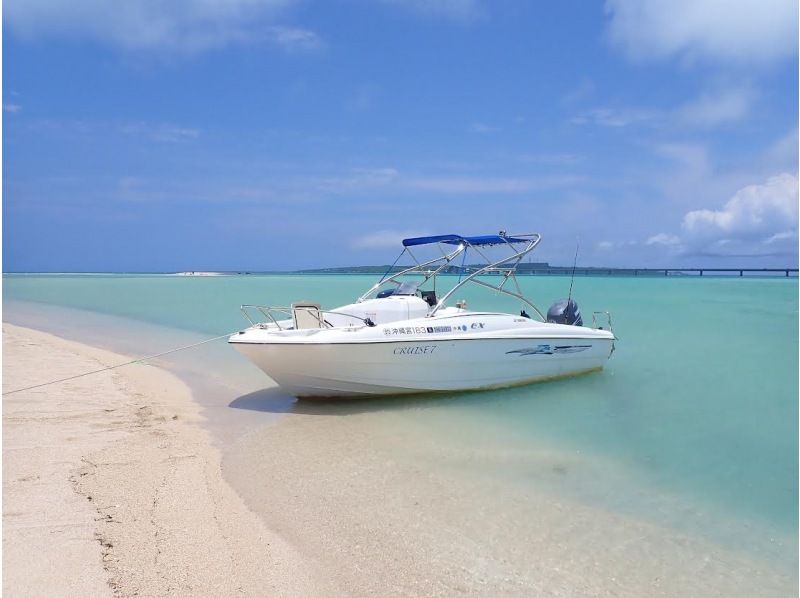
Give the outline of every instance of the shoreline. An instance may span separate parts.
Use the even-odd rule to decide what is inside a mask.
[[[139,364],[3,397],[4,590],[11,595],[168,595],[259,595],[266,592],[284,595],[324,595],[324,586],[310,574],[308,564],[280,535],[267,528],[222,477],[220,452],[200,423],[203,417],[187,386],[170,372],[152,366]],[[10,390],[127,360],[124,356],[3,322],[4,390]]]
[[[26,432],[28,441],[16,447],[32,471],[15,472],[5,457],[4,498],[10,487],[19,492],[20,503],[37,507],[19,515],[5,503],[15,521],[47,522],[52,510],[74,509],[81,525],[72,527],[70,550],[60,549],[58,532],[44,526],[37,544],[6,519],[4,587],[10,594],[35,578],[42,584],[35,594],[50,593],[81,570],[81,579],[109,580],[109,594],[318,595],[416,595],[449,594],[675,596],[694,592],[712,596],[796,594],[797,580],[761,561],[680,532],[545,491],[549,480],[578,475],[590,465],[583,456],[519,446],[509,437],[502,447],[481,443],[482,428],[460,430],[457,443],[434,434],[433,413],[412,422],[413,406],[389,411],[301,404],[277,422],[261,420],[222,450],[205,424],[204,407],[177,376],[155,366],[136,365],[4,398],[4,454],[12,433]],[[4,387],[12,389],[59,377],[58,368],[71,368],[66,375],[128,360],[121,355],[4,322]],[[33,394],[46,410],[33,419],[28,412],[9,410],[9,399]],[[539,481],[522,485],[499,483],[493,472],[509,468]],[[50,484],[65,500],[43,503],[39,469],[50,472]],[[55,431],[65,436],[54,453],[34,441]],[[5,345],[16,334],[19,346],[17,360]],[[30,572],[54,567],[61,566],[59,574],[32,576]],[[67,417],[57,410],[78,403],[84,408]],[[62,593],[97,595],[88,588],[76,588]],[[31,449],[45,451],[38,459],[31,459]]]
[[[319,565],[323,574],[350,596],[398,595],[611,596],[783,596],[797,593],[797,580],[791,571],[778,570],[771,562],[670,527],[554,492],[548,487],[592,467],[582,455],[521,446],[511,438],[500,448],[482,438],[482,426],[454,420],[460,438],[454,443],[429,434],[430,430],[413,424],[410,412],[327,411],[312,406],[309,413],[286,417],[273,427],[249,431],[223,458],[225,476],[255,512]],[[525,480],[499,480],[496,473],[510,468],[524,474]]]

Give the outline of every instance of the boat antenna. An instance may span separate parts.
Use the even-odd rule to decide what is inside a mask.
[[[573,288],[575,272],[576,268],[578,254],[579,248],[579,237],[576,240],[576,250],[574,258],[569,291],[568,298],[568,304],[571,300],[571,296]]]

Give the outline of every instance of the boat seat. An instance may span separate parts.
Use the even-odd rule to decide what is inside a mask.
[[[321,307],[319,303],[305,302],[292,303],[292,314],[294,329],[318,329],[325,328],[324,317],[321,311]]]

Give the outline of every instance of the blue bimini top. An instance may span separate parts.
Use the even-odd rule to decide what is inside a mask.
[[[466,237],[454,234],[448,234],[404,239],[402,242],[404,247],[438,243],[444,243],[454,245],[465,243],[474,246],[484,246],[517,243],[526,243],[530,240],[524,238],[503,236],[499,235],[486,235]]]

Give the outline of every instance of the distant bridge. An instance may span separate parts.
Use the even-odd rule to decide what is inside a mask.
[[[744,277],[750,275],[798,277],[798,268],[575,268],[575,275],[592,276],[680,276],[693,275],[697,276],[712,275],[723,275]],[[573,270],[568,267],[542,267],[520,270],[518,274],[535,275],[571,275]]]

